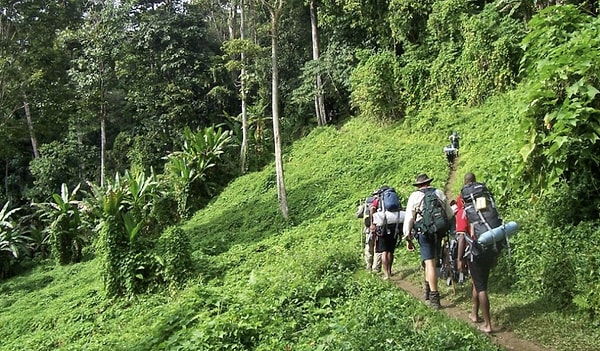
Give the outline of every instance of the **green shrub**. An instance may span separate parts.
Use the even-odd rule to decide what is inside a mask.
[[[0,210],[0,279],[7,277],[12,275],[15,267],[23,257],[31,253],[31,239],[27,234],[25,228],[13,217],[16,213],[22,210],[20,207],[9,209],[9,202],[6,202]]]
[[[45,230],[48,234],[52,254],[59,264],[64,265],[81,261],[83,248],[89,241],[89,233],[92,228],[86,228],[82,213],[82,202],[77,199],[80,187],[78,184],[70,193],[66,184],[62,183],[60,194],[52,194],[53,201],[38,204],[34,203],[34,206],[38,207],[38,214],[46,226]]]
[[[171,227],[163,232],[158,241],[156,253],[162,266],[161,274],[165,282],[172,287],[178,287],[187,280],[194,271],[191,256],[191,246],[189,237],[180,227]]]
[[[362,115],[373,120],[382,122],[398,120],[404,115],[404,106],[398,85],[398,76],[399,66],[393,53],[388,51],[377,53],[363,52],[364,57],[353,71],[350,78],[352,89],[351,97],[352,101],[352,106]]]
[[[99,154],[97,148],[87,145],[81,145],[76,142],[77,138],[73,138],[63,142],[57,141],[46,144],[40,146],[39,150],[41,157],[32,160],[30,164],[30,171],[34,178],[34,187],[28,191],[28,197],[38,201],[46,201],[54,194],[60,191],[62,183],[66,183],[68,188],[73,189],[79,184],[94,180],[98,177]]]

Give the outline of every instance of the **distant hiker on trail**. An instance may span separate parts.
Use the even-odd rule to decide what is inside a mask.
[[[445,153],[448,165],[448,167],[452,168],[454,163],[454,161],[458,154],[458,150],[452,145],[447,145],[449,146],[444,147],[444,153]]]
[[[441,241],[449,230],[454,230],[454,213],[443,191],[430,186],[433,180],[425,174],[419,174],[414,184],[418,189],[409,196],[403,228],[404,239],[410,241],[414,235],[417,239],[420,247],[421,258],[425,267],[424,298],[434,308],[438,310],[441,306],[437,283],[438,279],[436,267],[440,260],[442,252]]]
[[[491,269],[496,264],[498,256],[498,252],[496,245],[487,248],[477,247],[477,241],[478,236],[488,229],[480,224],[483,221],[488,222],[487,227],[495,227],[501,224],[501,220],[496,211],[486,211],[487,219],[482,213],[485,209],[485,202],[488,207],[493,200],[491,195],[483,183],[476,183],[476,179],[474,173],[466,173],[464,179],[464,185],[461,191],[461,197],[465,204],[465,213],[471,229],[471,234],[465,234],[463,237],[462,251],[459,250],[459,255],[464,257],[464,248],[468,245],[469,252],[466,256],[469,270],[472,280],[472,310],[469,316],[474,323],[480,323],[479,311],[480,309],[483,317],[483,324],[478,329],[484,332],[491,334],[492,330],[490,312],[490,306],[488,294],[488,281]],[[487,195],[486,201],[473,201],[473,199],[479,200]],[[475,197],[473,189],[477,189]],[[492,216],[488,214],[493,212],[496,214]]]
[[[392,273],[392,268],[395,249],[405,213],[402,211],[399,198],[396,192],[393,188],[387,186],[383,186],[378,190],[378,194],[371,206],[371,223],[370,230],[375,238],[375,252],[382,254],[383,275],[385,280],[391,279]]]
[[[372,234],[370,229],[372,217],[371,212],[371,207],[378,194],[378,189],[371,194],[371,196],[365,199],[360,201],[356,216],[363,219],[364,249],[364,257],[366,265],[366,270],[369,272],[381,272],[382,262],[382,253],[375,253],[375,236]]]
[[[457,151],[459,148],[459,141],[460,137],[458,133],[459,132],[453,131],[451,135],[450,134],[449,139],[451,142],[452,147],[456,149]],[[458,150],[457,153],[458,155]]]

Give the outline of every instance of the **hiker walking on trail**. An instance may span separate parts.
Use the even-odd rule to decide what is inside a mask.
[[[446,158],[449,169],[450,167],[451,169],[453,165],[458,153],[458,151],[453,145],[449,145],[445,147],[444,146],[444,151]]]
[[[436,309],[441,308],[438,286],[438,279],[437,268],[442,252],[441,241],[449,230],[454,230],[454,213],[443,191],[430,186],[433,180],[423,173],[417,176],[414,185],[419,189],[412,193],[408,200],[403,228],[404,239],[410,242],[414,235],[419,242],[421,258],[425,267],[424,296],[425,300],[429,302],[430,306]]]
[[[467,220],[466,215],[464,211],[464,203],[461,196],[459,194],[455,202],[457,204],[453,208],[455,212],[455,221],[456,225],[455,230],[455,239],[458,245],[457,252],[457,269],[459,273],[465,273],[466,267],[466,263],[464,259],[464,255],[466,242],[464,236],[469,235],[470,231],[469,224]]]
[[[375,252],[381,254],[384,279],[387,280],[391,278],[392,274],[392,268],[396,244],[402,221],[404,220],[404,213],[401,209],[399,198],[394,189],[387,186],[382,186],[379,190],[377,195],[371,206],[371,224],[370,229],[375,239]]]
[[[364,256],[367,272],[381,272],[382,262],[382,253],[375,253],[375,235],[371,231],[372,216],[371,209],[372,204],[378,195],[378,189],[372,193],[372,194],[359,204],[356,217],[363,219],[364,249]]]
[[[450,134],[449,139],[451,142],[452,147],[456,149],[457,151],[459,148],[459,141],[460,137],[458,133],[459,132],[453,131],[451,135]],[[458,151],[457,152],[458,154]]]
[[[468,246],[469,252],[466,256],[467,263],[472,280],[472,310],[469,316],[474,323],[480,323],[479,310],[483,317],[483,324],[478,329],[489,334],[492,332],[488,291],[488,281],[491,269],[497,263],[498,253],[498,249],[495,247],[486,248],[476,247],[478,235],[482,234],[486,229],[477,229],[486,227],[478,226],[479,219],[475,216],[469,216],[468,209],[465,209],[470,226],[471,232],[471,236],[467,238],[467,233],[463,238],[463,248]],[[481,188],[485,186],[481,183],[476,183],[476,179],[474,173],[466,173],[464,179],[464,185],[461,191],[462,200],[466,203],[468,199],[467,195],[474,184]],[[491,193],[485,188],[486,192],[492,201]],[[459,255],[465,255],[459,249]],[[488,224],[494,227],[497,223]],[[497,222],[502,222],[497,217]],[[489,218],[485,220],[490,222]]]

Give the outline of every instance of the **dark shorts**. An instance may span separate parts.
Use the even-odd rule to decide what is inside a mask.
[[[472,278],[473,283],[477,292],[487,291],[488,287],[488,283],[490,272],[496,260],[496,254],[491,250],[474,257],[473,256],[473,260],[467,259],[470,274]]]
[[[422,234],[418,234],[418,240],[420,248],[420,252],[422,261],[439,258],[441,257],[441,244],[443,235],[438,235],[437,240],[433,237],[431,238]]]
[[[394,254],[397,242],[397,237],[395,234],[395,228],[391,228],[388,234],[386,231],[383,235],[377,236],[377,240],[375,250],[375,252],[379,253],[384,252],[390,252]]]

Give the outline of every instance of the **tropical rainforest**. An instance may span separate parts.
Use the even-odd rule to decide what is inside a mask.
[[[503,218],[520,226],[492,273],[490,289],[493,324],[550,350],[599,350],[600,326],[600,25],[597,0],[54,0],[0,0],[0,181],[0,350],[502,350],[474,327],[432,309],[400,289],[364,271],[361,221],[355,217],[357,203],[383,184],[395,187],[405,203],[416,175],[425,172],[452,197],[459,193],[464,173],[474,172],[493,192]],[[416,284],[422,280],[419,255],[397,247],[394,273]],[[442,150],[454,130],[461,135],[460,156],[449,170]],[[442,304],[458,304],[469,310],[470,288],[460,288],[457,296],[442,290]]]

